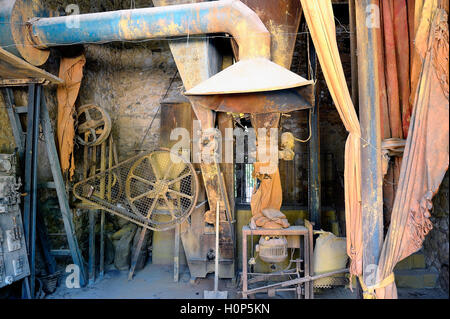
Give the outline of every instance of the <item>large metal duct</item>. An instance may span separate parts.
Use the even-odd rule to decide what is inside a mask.
[[[264,25],[256,14],[244,4],[237,0],[225,0],[197,3],[106,12],[56,17],[47,17],[51,13],[44,9],[39,0],[0,0],[0,44],[8,50],[16,55],[20,54],[24,59],[35,65],[42,65],[48,58],[47,48],[66,45],[93,43],[103,43],[117,41],[133,41],[160,38],[219,33],[226,33],[232,35],[239,44],[239,54],[242,59],[256,57],[270,58],[270,35]],[[38,49],[42,51],[38,58],[31,57],[29,53],[39,53]]]

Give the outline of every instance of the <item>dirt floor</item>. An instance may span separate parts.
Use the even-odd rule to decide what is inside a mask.
[[[173,279],[173,268],[169,266],[161,266],[148,264],[143,270],[136,272],[134,279],[129,282],[127,278],[128,272],[111,269],[106,272],[102,280],[97,279],[94,285],[90,287],[75,289],[70,289],[66,288],[64,279],[62,279],[60,285],[54,294],[45,297],[49,299],[202,299],[204,290],[213,290],[213,285],[214,277],[211,273],[206,279],[198,279],[194,282],[191,282],[189,271],[187,267],[182,267],[180,271],[180,280],[176,284]],[[406,299],[449,299],[449,294],[439,289],[399,289],[399,298]],[[356,293],[347,288],[341,287],[318,291],[314,294],[316,299],[352,299],[356,298]],[[233,285],[232,280],[220,280],[219,289],[228,291],[228,298],[233,299],[240,298],[239,289]],[[276,298],[294,298],[293,294],[286,292],[274,297]],[[256,298],[266,299],[268,295],[262,294],[258,294]]]

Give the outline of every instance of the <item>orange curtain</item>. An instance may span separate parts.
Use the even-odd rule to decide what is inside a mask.
[[[425,237],[433,227],[429,219],[432,206],[432,198],[436,193],[448,167],[449,159],[449,69],[448,61],[449,51],[448,14],[442,7],[442,2],[433,0],[424,2],[422,9],[415,38],[415,50],[413,64],[417,77],[413,84],[415,95],[409,132],[405,148],[397,192],[394,203],[389,230],[384,242],[379,262],[376,285],[369,287],[367,293],[378,298],[397,298],[397,292],[393,276],[393,269],[398,262],[421,248]]]
[[[336,35],[332,5],[330,0],[319,1],[301,0],[303,11],[319,60],[326,82],[336,108],[345,127],[349,134],[345,147],[345,169],[344,173],[345,187],[345,205],[347,240],[347,253],[351,260],[350,271],[351,275],[362,275],[362,229],[361,206],[361,179],[360,138],[361,134],[359,121],[350,96],[343,70],[336,41]]]
[[[378,42],[382,52],[378,52],[380,63],[379,69],[381,82],[380,89],[386,95],[381,97],[380,114],[382,113],[381,134],[384,141],[399,141],[407,137],[411,117],[410,88],[410,46],[414,32],[414,1],[400,0],[381,0],[379,4],[381,19],[380,37]],[[386,160],[387,171],[385,173],[383,187],[384,213],[384,224],[387,229],[389,225],[401,167],[401,156],[394,156],[391,161]],[[388,149],[383,149],[383,153],[388,153]]]
[[[86,62],[84,54],[74,58],[61,57],[59,77],[65,82],[57,87],[58,112],[57,119],[57,135],[61,168],[63,172],[69,172],[69,177],[71,180],[74,173],[75,167],[74,159],[72,155],[74,144],[75,131],[74,124],[75,104],[80,87],[83,74],[83,68]]]

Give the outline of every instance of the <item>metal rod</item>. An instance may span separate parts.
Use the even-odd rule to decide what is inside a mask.
[[[32,172],[31,179],[32,177],[31,200],[31,226],[30,224],[31,234],[30,238],[31,246],[30,274],[30,286],[31,298],[34,299],[35,284],[36,268],[36,225],[37,203],[37,184],[38,158],[37,160],[38,152],[39,122],[40,104],[41,99],[40,98],[42,88],[39,84],[36,88],[35,103],[35,107],[33,116],[32,137]]]
[[[220,202],[221,201],[217,200],[216,215],[215,244],[215,268],[214,287],[214,291],[217,292],[218,290],[218,285],[219,273],[218,275],[219,269],[219,246],[220,220]]]
[[[24,225],[24,230],[26,242],[28,249],[28,255],[31,247],[30,236],[31,197],[32,181],[32,139],[34,111],[35,97],[35,84],[30,84],[28,87],[28,104],[27,127],[26,141],[25,164],[25,172],[24,191],[25,195],[24,202],[24,217],[23,221]]]
[[[261,287],[256,288],[249,290],[246,291],[247,294],[253,294],[259,292],[259,291],[268,289],[280,286],[281,287],[287,287],[292,285],[296,285],[302,283],[314,281],[323,278],[335,275],[336,274],[344,273],[348,272],[348,267],[347,269],[343,269],[326,273],[314,276],[307,276],[300,278],[282,282],[277,283]]]
[[[24,228],[25,238],[27,249],[28,258],[30,261],[30,225],[31,203],[31,190],[32,160],[32,134],[33,120],[35,97],[35,84],[30,84],[28,87],[28,106],[27,129],[25,148],[25,159],[24,161],[25,175],[24,194],[25,192],[24,205],[23,224]],[[28,276],[22,283],[22,296],[25,298],[32,298],[30,288],[30,284]]]

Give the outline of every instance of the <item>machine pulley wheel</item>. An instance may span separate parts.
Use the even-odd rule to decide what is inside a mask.
[[[130,207],[134,214],[144,217],[150,229],[161,231],[173,228],[178,224],[185,220],[191,213],[195,207],[198,194],[198,180],[196,172],[192,164],[178,155],[166,149],[160,149],[149,153],[142,157],[133,164],[129,171],[125,185],[125,194]]]
[[[77,139],[80,144],[88,146],[94,146],[99,145],[106,140],[110,133],[112,124],[110,117],[106,111],[102,108],[96,105],[92,104],[87,104],[82,106],[78,109],[77,120],[78,125],[77,130],[78,132]]]

